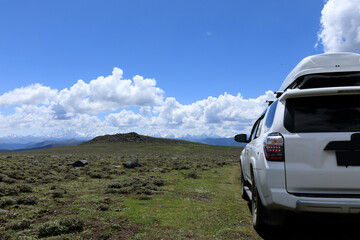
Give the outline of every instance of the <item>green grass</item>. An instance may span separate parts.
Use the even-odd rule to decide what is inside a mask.
[[[2,171],[0,177],[0,193],[8,195],[0,197],[1,209],[11,210],[8,214],[0,214],[0,239],[38,239],[42,237],[49,239],[216,239],[260,239],[251,226],[251,217],[246,202],[241,199],[240,190],[238,157],[242,148],[213,146],[180,142],[174,143],[117,143],[86,145],[34,151],[7,153],[0,154],[0,164]],[[122,163],[137,157],[144,166],[136,169],[123,169]],[[75,169],[67,166],[67,162],[85,158],[89,163],[88,167]],[[24,204],[19,198],[31,199],[33,196],[37,199],[36,203]],[[60,225],[64,222],[77,224],[78,228],[72,228],[67,225]],[[10,192],[10,188],[19,190]],[[56,236],[51,236],[52,229]],[[80,223],[74,219],[81,219]],[[119,188],[109,188],[114,186]]]
[[[131,220],[138,224],[144,224],[146,227],[145,235],[152,237],[150,238],[162,237],[176,239],[192,238],[205,239],[213,238],[218,239],[232,239],[234,236],[245,239],[253,237],[254,233],[251,227],[251,220],[246,203],[240,199],[238,179],[238,168],[233,166],[229,166],[216,170],[215,174],[213,170],[203,173],[201,179],[184,179],[181,174],[175,173],[168,176],[171,180],[175,179],[174,183],[169,185],[164,188],[164,194],[157,195],[153,200],[144,203],[128,200],[123,203],[129,208],[123,213],[131,218]]]

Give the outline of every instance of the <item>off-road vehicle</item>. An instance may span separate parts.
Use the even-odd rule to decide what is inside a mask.
[[[255,123],[249,137],[244,134],[235,135],[235,141],[248,143],[240,155],[242,193],[242,197],[251,201],[254,228],[259,230],[267,225],[281,224],[287,212],[310,212],[354,214],[360,213],[360,55],[353,53],[331,53],[307,57],[300,62],[284,81],[280,89],[276,94],[276,99],[259,118]]]

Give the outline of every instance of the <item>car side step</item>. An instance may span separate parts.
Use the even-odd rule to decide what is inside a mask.
[[[248,196],[251,202],[252,198],[252,194],[249,186],[244,186],[244,191],[245,189],[246,193]]]

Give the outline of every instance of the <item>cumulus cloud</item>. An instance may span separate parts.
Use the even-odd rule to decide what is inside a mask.
[[[235,96],[228,94],[224,94],[217,97],[211,97],[186,105],[181,104],[174,98],[167,98],[161,105],[142,107],[138,109],[138,113],[133,110],[129,110],[123,109],[118,112],[107,114],[102,121],[96,116],[92,116],[88,114],[77,114],[73,117],[61,120],[54,118],[54,112],[51,106],[29,106],[25,105],[15,108],[15,113],[10,115],[6,116],[0,114],[0,119],[4,124],[0,125],[0,130],[4,133],[11,129],[17,133],[26,132],[47,133],[51,132],[53,135],[65,137],[72,137],[76,136],[87,137],[93,137],[98,135],[134,131],[152,136],[173,137],[202,136],[214,136],[229,137],[241,132],[249,132],[253,123],[267,107],[266,100],[273,98],[273,93],[269,91],[263,95],[252,99],[246,99],[240,94]]]
[[[319,42],[323,45],[325,52],[336,52],[343,51],[360,52],[360,0],[328,0],[325,4],[323,9],[321,13],[321,27],[320,31],[318,35]]]
[[[86,83],[82,80],[80,80],[69,89],[60,90],[57,103],[52,106],[58,118],[63,119],[77,113],[97,114],[105,112],[114,111],[120,108],[131,106],[145,106],[153,104],[160,104],[163,99],[163,90],[157,87],[155,79],[146,79],[141,76],[137,75],[131,80],[129,79],[122,79],[123,71],[118,68],[114,68],[112,74],[106,77],[99,77],[95,80],[90,81],[90,83]]]
[[[64,89],[60,91],[37,84],[11,91],[0,96],[0,107],[14,105],[14,112],[6,115],[0,114],[0,131],[2,136],[13,134],[23,135],[30,134],[63,137],[93,137],[99,135],[135,131],[146,135],[170,137],[205,136],[215,136],[228,137],[240,132],[248,132],[256,119],[263,112],[267,105],[265,101],[274,98],[273,92],[269,91],[256,98],[246,99],[240,93],[234,96],[226,93],[216,97],[209,97],[184,106],[173,97],[163,98],[164,91],[157,87],[155,79],[147,79],[138,75],[131,79],[123,79],[123,70],[114,67],[112,74],[106,77],[100,77],[87,83],[83,80],[79,80],[69,88]]]
[[[29,86],[15,89],[15,90],[5,93],[4,94],[0,96],[0,106],[21,105],[30,105],[49,104],[50,100],[54,99],[57,95],[58,91],[42,85],[40,84],[34,84]]]
[[[14,109],[15,111],[13,114],[7,115],[0,114],[0,120],[2,123],[0,126],[0,131],[2,136],[13,135],[30,135],[54,137],[84,137],[101,135],[104,132],[109,131],[101,120],[96,116],[91,116],[87,114],[79,114],[70,119],[64,120],[60,120],[54,119],[53,110],[48,106],[23,105]]]
[[[164,126],[167,132],[163,131],[158,134],[165,136],[183,137],[188,135],[195,136],[200,135],[228,137],[240,131],[248,131],[251,125],[267,107],[266,100],[270,100],[274,98],[273,91],[268,91],[263,95],[253,99],[245,99],[239,94],[235,96],[226,93],[217,97],[208,97],[207,99],[201,100],[189,105],[183,105],[177,102],[175,98],[167,98],[162,106],[155,106],[153,112],[158,114],[157,117],[152,119],[152,126]]]
[[[37,105],[41,104],[50,105],[57,119],[67,119],[81,113],[96,115],[96,114],[114,111],[120,108],[131,106],[138,106],[145,107],[154,104],[161,104],[163,100],[164,91],[156,86],[156,80],[147,78],[137,75],[130,79],[123,79],[123,71],[118,68],[114,68],[112,74],[106,77],[101,76],[87,83],[82,80],[78,80],[74,85],[61,91],[44,86],[40,84],[35,84],[25,87],[15,89],[12,91],[0,95],[0,107],[16,105]]]
[[[123,110],[118,113],[110,114],[105,118],[105,120],[107,125],[112,127],[119,128],[128,128],[126,127],[137,128],[142,127],[148,125],[148,119],[139,114],[134,113],[133,111]]]
[[[226,93],[217,97],[209,97],[206,99],[198,101],[188,105],[184,105],[178,102],[175,98],[171,97],[167,98],[162,105],[143,108],[140,108],[140,113],[124,109],[117,113],[112,113],[106,116],[103,125],[108,129],[119,132],[139,131],[144,134],[161,136],[166,137],[208,136],[217,136],[228,137],[240,132],[249,132],[253,123],[260,115],[265,110],[267,105],[266,101],[274,98],[273,92],[269,91],[263,95],[253,99],[246,99],[240,94],[234,96]]]

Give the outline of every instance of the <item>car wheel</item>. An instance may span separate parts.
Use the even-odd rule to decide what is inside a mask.
[[[265,210],[260,198],[258,192],[254,179],[252,179],[252,192],[251,207],[253,219],[253,227],[258,231],[263,231],[266,226],[264,222],[264,218]]]
[[[248,201],[250,200],[249,197],[246,192],[245,187],[245,179],[243,174],[241,170],[241,196],[244,200]]]

